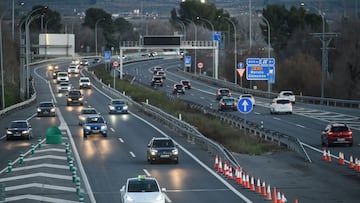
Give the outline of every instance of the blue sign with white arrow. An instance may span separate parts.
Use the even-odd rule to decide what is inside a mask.
[[[237,106],[238,110],[242,113],[248,113],[252,111],[253,107],[252,101],[248,98],[243,98],[239,100]]]

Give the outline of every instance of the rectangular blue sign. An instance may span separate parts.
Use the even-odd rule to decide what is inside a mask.
[[[104,54],[105,61],[109,62],[111,59],[111,51],[105,51]]]
[[[188,66],[190,67],[191,65],[191,56],[185,56],[185,66],[189,67]]]

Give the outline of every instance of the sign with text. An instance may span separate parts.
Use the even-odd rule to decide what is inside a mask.
[[[270,84],[275,82],[275,59],[273,58],[248,58],[246,61],[246,76],[247,80],[269,80]]]

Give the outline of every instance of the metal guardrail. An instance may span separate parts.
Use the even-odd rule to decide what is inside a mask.
[[[240,86],[234,83],[222,80],[217,80],[211,77],[203,75],[198,75],[194,76],[192,73],[184,72],[182,72],[188,75],[190,77],[221,87],[226,87],[234,91],[240,92],[243,93],[249,93],[255,96],[258,96],[268,98],[274,98],[278,96],[278,93],[263,91],[240,87]],[[324,105],[329,106],[343,107],[352,108],[360,108],[360,100],[349,100],[329,98],[322,98],[318,97],[306,96],[296,95],[296,101],[299,102],[314,104]],[[179,71],[184,71],[181,69],[179,69]]]

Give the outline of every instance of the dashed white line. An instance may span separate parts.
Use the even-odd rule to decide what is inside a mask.
[[[122,138],[118,138],[118,140],[122,143],[124,143],[124,140]]]
[[[281,120],[281,119],[277,117],[273,117],[273,119],[277,120]]]
[[[115,132],[115,129],[114,128],[110,128],[111,131],[114,132]]]
[[[129,152],[132,157],[135,158],[137,156],[131,151]]]
[[[143,170],[146,175],[146,176],[151,177],[151,174],[146,170],[148,169],[143,169]]]
[[[295,125],[301,128],[305,128],[305,126],[298,124]]]

